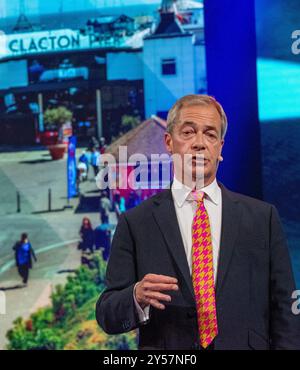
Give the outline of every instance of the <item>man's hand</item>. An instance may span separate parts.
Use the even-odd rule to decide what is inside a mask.
[[[163,291],[178,290],[177,279],[169,276],[153,274],[147,274],[141,281],[137,283],[135,290],[135,296],[138,303],[143,310],[149,304],[156,308],[161,310],[165,309],[165,305],[160,302],[161,301],[171,302],[171,297],[168,295],[160,293]]]

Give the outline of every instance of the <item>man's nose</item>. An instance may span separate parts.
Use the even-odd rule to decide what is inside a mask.
[[[200,131],[198,131],[194,138],[194,140],[192,144],[192,149],[194,150],[198,150],[205,149],[205,142],[203,133]]]

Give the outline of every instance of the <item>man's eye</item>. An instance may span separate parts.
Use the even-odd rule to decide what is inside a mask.
[[[186,131],[183,131],[184,136],[185,135],[189,135],[194,133],[194,131],[190,130]]]
[[[211,138],[216,138],[216,135],[213,133],[205,133]]]

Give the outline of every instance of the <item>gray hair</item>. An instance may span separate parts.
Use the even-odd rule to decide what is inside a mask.
[[[190,94],[185,96],[181,98],[173,105],[168,114],[167,119],[167,126],[166,130],[168,133],[172,133],[174,126],[178,123],[180,111],[184,107],[199,105],[205,106],[212,105],[216,108],[220,116],[221,120],[221,136],[223,140],[226,134],[228,124],[227,117],[222,106],[214,97],[207,95],[194,94]]]

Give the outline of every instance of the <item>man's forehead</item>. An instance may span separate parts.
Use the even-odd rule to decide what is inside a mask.
[[[211,104],[212,105],[197,105],[185,106],[181,108],[179,116],[181,117],[186,116],[191,116],[208,117],[206,116],[217,118],[215,117],[220,118],[220,115],[218,111],[215,106]]]
[[[193,123],[197,124],[199,122],[204,122],[218,126],[221,122],[221,118],[219,113],[215,107],[212,105],[208,105],[210,106],[199,106],[183,107],[180,112],[179,117],[179,122],[180,124],[189,123]]]

